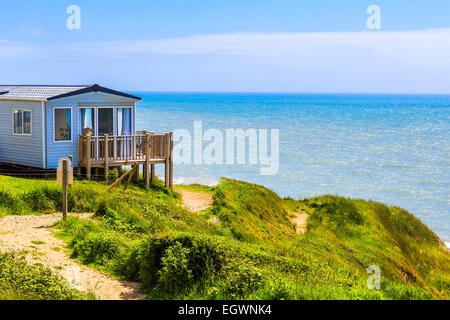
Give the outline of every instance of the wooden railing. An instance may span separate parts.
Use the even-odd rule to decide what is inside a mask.
[[[96,166],[100,164],[105,166],[124,165],[128,165],[138,163],[144,163],[148,161],[152,163],[162,162],[171,158],[173,133],[144,133],[134,135],[112,136],[107,135],[101,136],[92,136],[88,134],[79,136],[79,161],[82,166]]]
[[[136,182],[139,178],[139,166],[142,165],[144,169],[144,179],[148,187],[155,179],[155,164],[165,164],[165,181],[166,187],[173,187],[173,133],[156,133],[143,131],[133,135],[116,136],[112,135],[97,136],[93,136],[88,133],[79,136],[79,164],[78,169],[80,175],[82,166],[86,169],[87,180],[91,178],[91,169],[103,167],[105,180],[108,176],[109,167],[116,167],[126,165],[133,165],[135,174]]]

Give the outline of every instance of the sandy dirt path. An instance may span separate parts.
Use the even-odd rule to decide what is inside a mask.
[[[304,234],[306,231],[308,215],[306,212],[301,211],[301,212],[296,213],[294,217],[292,219],[291,217],[292,224],[293,223],[297,226],[296,229],[297,234]]]
[[[182,197],[183,201],[183,206],[187,209],[192,212],[197,212],[205,210],[209,208],[213,205],[213,200],[212,196],[208,194],[198,193],[181,190],[176,190],[176,192],[180,193]]]
[[[138,283],[117,280],[110,276],[106,275],[95,269],[85,266],[79,264],[70,258],[63,241],[54,237],[51,231],[51,226],[62,218],[62,214],[53,214],[55,215],[32,216],[8,216],[0,220],[0,251],[5,252],[16,252],[27,251],[26,257],[28,262],[34,264],[39,263],[47,267],[67,280],[69,286],[76,288],[87,293],[93,293],[97,299],[106,300],[140,300],[146,297],[138,292],[140,287]],[[76,215],[85,218],[90,218],[88,214]]]

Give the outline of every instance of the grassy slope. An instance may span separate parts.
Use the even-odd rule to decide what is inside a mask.
[[[40,265],[36,265],[32,266],[27,264],[22,256],[7,253],[5,254],[0,254],[0,300],[74,300],[87,299],[87,296],[73,289],[68,288],[65,282],[58,277],[54,276],[50,270]]]
[[[96,183],[76,182],[70,197],[70,210],[74,212],[96,212],[96,220],[90,221],[73,218],[59,224],[60,236],[67,240],[75,258],[124,278],[142,282],[150,298],[246,299],[417,299],[436,298],[447,299],[450,291],[450,256],[441,247],[440,241],[424,224],[402,209],[387,207],[378,203],[327,196],[299,201],[280,199],[275,193],[256,185],[222,178],[218,187],[182,187],[186,190],[213,193],[215,206],[204,213],[192,214],[181,208],[179,196],[157,185],[149,190],[133,187],[126,193],[117,190],[110,194],[105,192],[106,186]],[[54,182],[33,181],[0,177],[0,214],[24,214],[56,211],[60,205],[60,192]],[[299,209],[309,213],[308,232],[298,237],[288,216]],[[382,290],[368,290],[366,267],[377,264],[382,270]],[[221,220],[219,225],[210,218],[214,216]]]

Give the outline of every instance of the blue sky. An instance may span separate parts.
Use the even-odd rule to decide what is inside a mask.
[[[247,91],[270,92],[393,92],[416,93],[450,93],[450,61],[450,1],[438,0],[422,1],[332,0],[302,1],[298,0],[258,1],[251,0],[205,1],[164,1],[130,0],[126,1],[80,0],[1,1],[0,20],[0,83],[97,83],[125,90],[174,91]],[[373,31],[366,28],[368,5],[378,5],[381,9],[381,30]],[[74,3],[81,8],[81,30],[68,30],[66,8]]]

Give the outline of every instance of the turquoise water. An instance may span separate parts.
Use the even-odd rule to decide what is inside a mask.
[[[204,129],[215,128],[223,131],[228,128],[280,129],[280,168],[277,176],[261,176],[259,166],[241,165],[184,165],[175,167],[176,182],[214,184],[223,176],[254,182],[266,186],[284,196],[302,198],[325,194],[336,194],[349,197],[375,200],[405,208],[420,218],[436,232],[445,241],[450,241],[450,170],[450,96],[361,95],[255,94],[188,94],[138,93],[145,99],[137,106],[137,128],[158,131],[186,129],[193,133],[194,121],[202,121]]]

